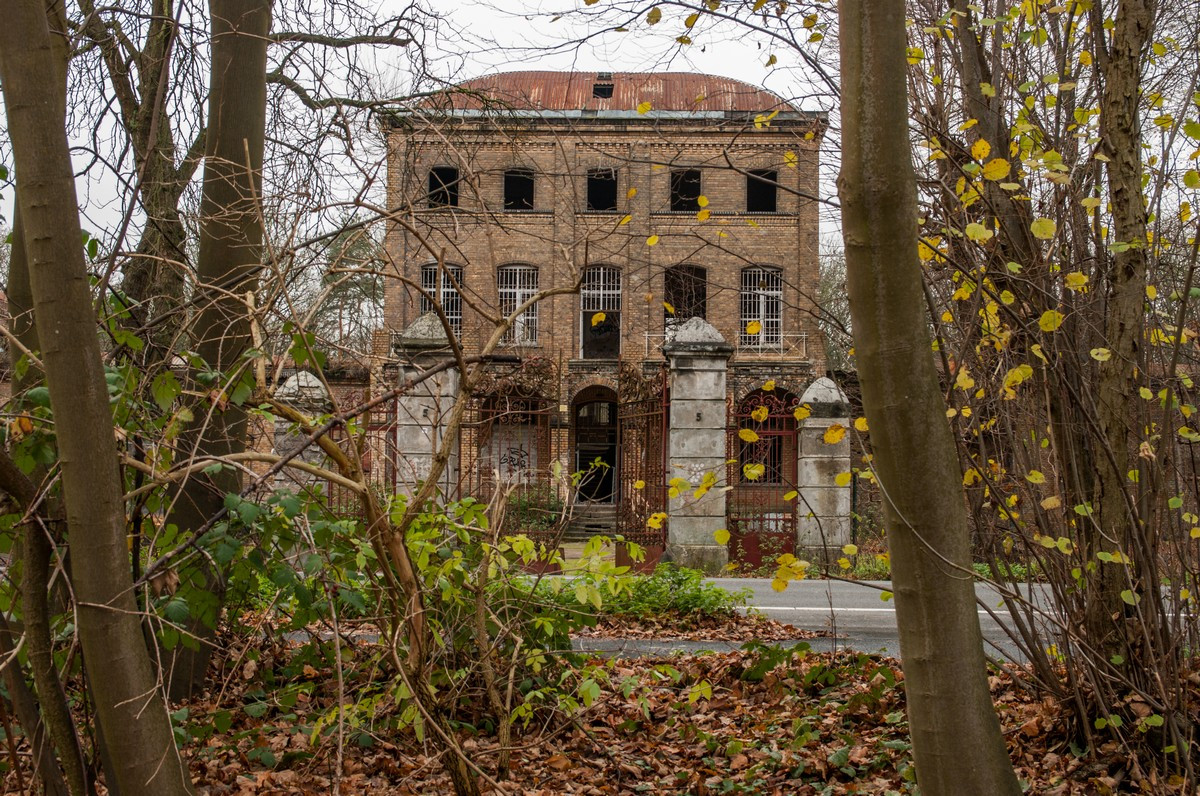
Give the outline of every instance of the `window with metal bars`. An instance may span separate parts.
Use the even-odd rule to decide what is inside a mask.
[[[707,284],[705,268],[692,265],[677,265],[667,269],[664,276],[664,321],[667,328],[680,324],[693,317],[704,319],[706,315]]]
[[[463,280],[462,267],[454,265],[445,266],[444,272],[436,263],[422,266],[420,274],[422,288],[439,302],[442,310],[455,336],[460,336],[462,321],[462,299],[454,283],[461,285]],[[434,306],[424,295],[420,297],[420,310],[422,314],[435,311]]]
[[[621,276],[620,269],[610,266],[592,266],[585,271],[580,293],[582,357],[586,359],[612,359],[619,357],[620,345]]]
[[[498,287],[500,310],[506,317],[510,315],[522,304],[534,296],[539,288],[539,273],[537,267],[520,265],[509,265],[498,268]],[[533,304],[519,315],[505,335],[504,342],[520,345],[536,345],[538,341],[538,304]]]
[[[779,269],[760,267],[751,267],[742,270],[740,301],[741,327],[739,334],[739,342],[742,347],[763,347],[780,345],[782,337],[782,275]],[[749,330],[756,321],[759,327],[755,334]]]

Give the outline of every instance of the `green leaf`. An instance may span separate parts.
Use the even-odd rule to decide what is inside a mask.
[[[175,399],[181,392],[181,386],[176,377],[171,371],[165,371],[155,378],[151,386],[151,392],[154,400],[162,411],[168,411]]]
[[[232,725],[232,714],[227,710],[222,710],[212,714],[212,720],[213,726],[218,733],[224,733],[228,731]]]

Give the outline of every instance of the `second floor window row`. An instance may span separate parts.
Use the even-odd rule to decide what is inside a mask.
[[[587,170],[582,207],[589,212],[618,212],[619,176],[616,168],[595,168]],[[745,173],[744,211],[750,213],[778,213],[779,172],[773,169],[754,169]],[[704,195],[703,176],[700,168],[671,169],[669,177],[669,209],[674,212],[698,212],[700,197]],[[507,211],[530,211],[536,208],[536,175],[533,169],[521,167],[506,170],[503,175],[503,208]],[[435,166],[429,170],[427,185],[427,206],[431,208],[460,207],[460,186],[462,179],[458,168],[451,166]]]

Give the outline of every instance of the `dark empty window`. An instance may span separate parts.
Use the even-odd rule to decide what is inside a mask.
[[[529,169],[510,169],[504,173],[504,210],[532,210],[534,206],[534,172]]]
[[[614,84],[610,82],[597,82],[593,84],[593,97],[607,99],[612,98],[614,89]]]
[[[698,201],[701,191],[701,171],[692,169],[686,170],[672,170],[670,174],[670,210],[675,211],[697,212],[700,208]]]
[[[592,211],[615,211],[617,207],[617,173],[615,169],[590,169],[587,174],[587,210]]]
[[[456,167],[438,166],[430,170],[428,181],[428,207],[457,207],[459,203],[459,172]]]
[[[747,173],[746,190],[746,204],[747,212],[777,212],[777,181],[778,173],[774,170],[753,170]]]
[[[668,268],[665,273],[664,280],[665,323],[667,327],[679,324],[693,317],[706,318],[706,300],[707,296],[706,273],[704,268],[691,265],[680,265]]]

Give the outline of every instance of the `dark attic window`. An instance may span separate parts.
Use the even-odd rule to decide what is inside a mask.
[[[534,206],[534,174],[531,169],[509,169],[504,175],[504,210],[532,210]]]
[[[617,207],[617,173],[615,169],[607,168],[590,169],[587,174],[587,210],[592,211],[615,211]]]
[[[457,168],[446,166],[438,166],[430,170],[428,180],[428,206],[432,208],[441,207],[457,207],[459,203],[459,172]]]
[[[593,84],[593,97],[598,98],[607,99],[612,98],[614,90],[614,84],[610,82],[597,82]]]
[[[777,183],[778,173],[774,170],[752,170],[747,173],[746,186],[746,206],[747,212],[753,212],[772,213],[777,211]]]
[[[670,174],[670,210],[677,211],[696,212],[700,209],[698,201],[701,191],[701,171],[693,169],[686,170],[672,170]]]

